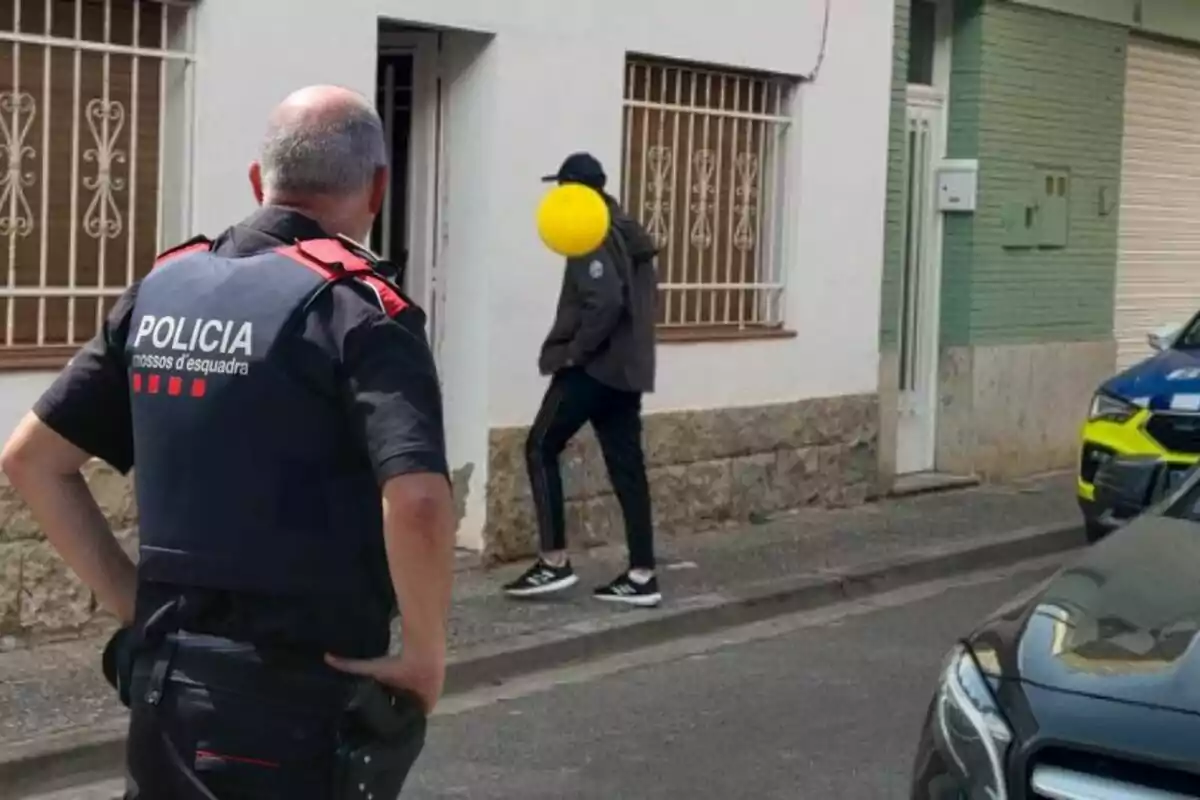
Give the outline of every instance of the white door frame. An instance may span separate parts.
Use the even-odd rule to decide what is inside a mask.
[[[942,226],[936,207],[934,174],[944,149],[941,121],[945,118],[945,101],[940,92],[927,87],[909,86],[905,111],[905,142],[906,166],[904,268],[901,276],[900,321],[900,390],[898,398],[897,453],[896,470],[899,475],[933,470],[935,460],[940,300],[940,242]]]
[[[900,391],[898,400],[896,472],[902,475],[935,470],[939,379],[941,296],[944,226],[943,216],[936,208],[936,171],[946,155],[949,95],[952,52],[953,6],[948,0],[937,0],[936,38],[932,87],[911,85],[907,87],[905,114],[905,181],[908,182],[908,135],[914,114],[929,121],[928,169],[921,177],[919,198],[924,200],[919,222],[922,227],[919,250],[913,254],[914,243],[907,237],[910,206],[905,204],[905,258],[916,257],[917,291],[911,358],[916,359],[912,375],[914,392]],[[906,308],[901,307],[901,336],[905,336]]]
[[[408,261],[409,291],[428,316],[427,329],[435,356],[439,354],[443,329],[441,310],[444,306],[443,281],[440,274],[441,254],[437,232],[441,201],[440,165],[444,164],[442,146],[444,135],[439,63],[440,34],[433,32],[394,32],[382,31],[379,40],[379,56],[408,54],[413,56],[412,115],[408,154],[393,154],[408,159],[406,239],[408,244]],[[391,142],[391,121],[385,107],[384,120]],[[385,202],[384,213],[390,213],[390,198]],[[385,245],[383,256],[388,256]]]

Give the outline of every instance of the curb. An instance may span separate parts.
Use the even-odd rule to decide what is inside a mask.
[[[127,720],[123,718],[83,729],[50,735],[39,739],[6,747],[7,751],[0,761],[0,785],[17,800],[30,794],[57,791],[120,774],[125,755],[125,739]]]
[[[817,571],[715,593],[688,597],[663,609],[622,613],[600,620],[591,620],[514,638],[501,645],[488,645],[454,652],[447,667],[446,695],[502,683],[518,676],[650,646],[671,639],[693,636],[842,602],[973,571],[1001,567],[1036,558],[1058,554],[1083,546],[1086,542],[1077,520],[1027,528],[1000,536],[977,537],[953,544],[928,548],[842,570]],[[0,784],[19,798],[34,792],[52,791],[120,773],[114,767],[124,762],[125,720],[115,720],[98,726],[11,746],[0,760]]]
[[[651,611],[632,611],[599,620],[590,620],[547,631],[515,637],[500,645],[489,645],[460,651],[452,656],[447,672],[446,693],[459,693],[484,686],[500,684],[519,675],[559,667],[660,643],[665,640],[704,634],[724,628],[741,625],[981,569],[1000,567],[1077,548],[1086,543],[1077,520],[1023,529],[1000,536],[990,536],[910,552],[901,556],[841,570],[815,572],[754,584],[729,591],[689,597],[667,608]]]

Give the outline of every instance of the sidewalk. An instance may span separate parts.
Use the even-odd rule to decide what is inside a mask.
[[[627,649],[652,641],[763,616],[831,602],[893,580],[907,582],[1044,555],[1084,542],[1074,531],[1078,518],[1071,475],[1057,474],[1006,486],[991,486],[884,501],[850,509],[800,511],[751,526],[671,538],[660,543],[661,577],[667,600],[660,609],[650,611],[613,609],[590,600],[590,586],[611,578],[623,565],[623,552],[611,547],[574,556],[583,584],[557,600],[517,603],[498,596],[499,586],[523,567],[516,564],[492,571],[468,565],[458,573],[451,625],[451,691],[504,679],[523,671],[549,667],[599,652]],[[123,712],[98,670],[102,638],[0,654],[0,763],[39,747],[38,743],[87,731],[119,731]],[[870,584],[855,590],[850,584]]]

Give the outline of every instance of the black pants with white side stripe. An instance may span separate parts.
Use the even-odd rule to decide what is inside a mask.
[[[655,565],[650,497],[642,442],[641,394],[616,390],[597,381],[579,367],[559,372],[552,380],[527,440],[526,460],[537,516],[541,548],[544,552],[566,550],[563,488],[559,458],[568,443],[587,422],[591,424],[600,444],[610,479],[623,513],[631,569],[653,569]]]

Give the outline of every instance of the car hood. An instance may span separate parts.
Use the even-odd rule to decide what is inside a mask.
[[[1162,410],[1174,408],[1194,411],[1200,409],[1200,350],[1188,350],[1168,349],[1129,368],[1110,379],[1101,386],[1102,391],[1153,410]]]
[[[1200,650],[1196,645],[1200,632],[1200,524],[1153,515],[1144,515],[1089,549],[1081,558],[998,611],[968,640],[985,673],[1000,679],[1015,679],[1054,689],[1200,714]]]

